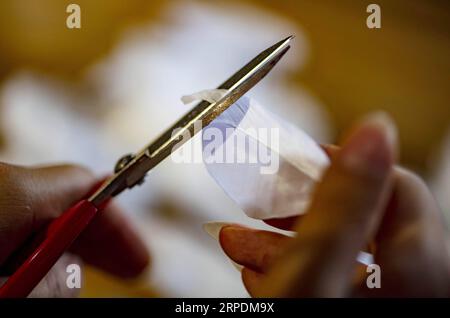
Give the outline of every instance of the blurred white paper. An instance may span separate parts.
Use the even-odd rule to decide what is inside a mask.
[[[223,189],[244,211],[248,216],[258,219],[279,218],[302,214],[309,203],[311,192],[316,182],[320,180],[323,172],[329,165],[328,157],[316,142],[300,129],[266,110],[255,101],[244,96],[213,121],[210,125],[203,129],[202,135],[203,151],[203,159],[209,173]]]

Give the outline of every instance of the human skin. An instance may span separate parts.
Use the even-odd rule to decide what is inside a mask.
[[[311,205],[304,216],[285,219],[272,219],[265,222],[277,227],[298,232],[294,239],[275,232],[251,229],[238,225],[227,225],[222,228],[219,235],[220,244],[225,252],[233,261],[244,266],[242,273],[243,282],[251,296],[281,297],[450,297],[450,253],[448,233],[443,216],[425,183],[417,176],[411,172],[396,166],[397,149],[396,130],[392,121],[384,113],[370,117],[353,127],[339,147],[324,147],[331,158],[332,164],[315,190]],[[374,255],[374,263],[381,267],[381,288],[368,289],[366,282],[368,275],[365,266],[356,262],[357,253],[362,250],[368,250]]]
[[[38,231],[85,195],[88,190],[97,182],[94,176],[87,170],[81,167],[70,165],[66,165],[43,167],[22,167],[0,163],[0,276],[6,276],[11,273],[5,272],[5,264],[17,249],[32,235]],[[113,203],[100,213],[78,238],[71,247],[70,252],[79,256],[83,261],[117,276],[127,278],[134,277],[143,271],[149,263],[149,256],[147,248],[135,231],[120,209]],[[62,261],[73,263],[74,259],[65,256],[47,277],[40,291],[33,292],[41,297],[52,296],[70,296],[75,294],[66,290],[65,279],[60,279],[62,270],[66,276],[65,267],[60,265]],[[52,290],[61,291],[55,294]]]

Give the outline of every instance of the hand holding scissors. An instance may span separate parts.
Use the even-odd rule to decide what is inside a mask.
[[[188,113],[167,130],[156,140],[135,154],[127,155],[121,158],[116,165],[114,174],[100,182],[75,204],[50,223],[45,229],[38,233],[28,244],[24,246],[8,261],[15,270],[4,285],[0,287],[0,297],[26,297],[41,280],[60,257],[72,244],[85,229],[109,203],[111,199],[125,190],[142,183],[147,172],[172,153],[174,147],[187,140],[181,137],[187,130],[191,136],[195,135],[195,123],[199,121],[205,127],[255,85],[266,75],[288,50],[292,37],[288,37],[262,52],[246,65],[217,88],[227,90],[226,94],[217,102],[211,103],[204,101],[199,103]]]

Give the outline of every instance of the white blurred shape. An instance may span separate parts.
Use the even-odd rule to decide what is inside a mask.
[[[7,151],[0,154],[1,160],[18,164],[29,165],[56,162],[75,162],[97,170],[102,169],[102,139],[94,122],[81,116],[79,113],[75,112],[71,98],[59,83],[48,78],[31,73],[23,72],[13,77],[3,88],[1,96],[2,112],[2,123],[3,129],[6,134],[7,146]]]

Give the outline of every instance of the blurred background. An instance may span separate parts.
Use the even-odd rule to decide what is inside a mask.
[[[399,127],[401,146],[401,164],[419,173],[428,182],[445,213],[450,216],[450,94],[449,85],[450,63],[450,2],[437,0],[375,1],[381,8],[381,29],[367,29],[367,7],[372,1],[341,0],[297,1],[244,1],[48,0],[2,0],[0,4],[0,161],[28,165],[48,163],[74,162],[91,168],[100,175],[110,172],[119,156],[140,148],[189,109],[179,101],[182,95],[208,88],[213,88],[263,49],[292,33],[296,36],[292,49],[274,71],[249,94],[270,110],[292,121],[320,142],[336,142],[341,132],[359,117],[373,110],[383,109],[390,113]],[[240,275],[221,252],[217,243],[201,230],[202,223],[215,220],[230,221],[262,226],[259,222],[248,219],[211,179],[202,165],[176,164],[168,159],[151,172],[144,185],[122,195],[118,200],[124,206],[146,240],[155,260],[152,268],[136,281],[122,281],[92,268],[86,268],[82,296],[107,296],[238,297],[247,295],[240,281]],[[68,29],[66,8],[72,2],[81,7],[81,29]]]

